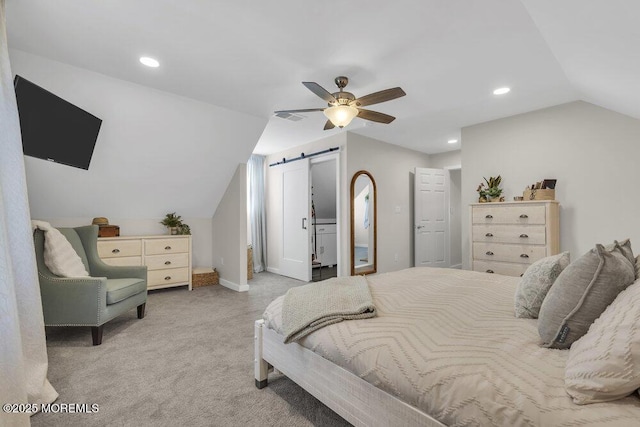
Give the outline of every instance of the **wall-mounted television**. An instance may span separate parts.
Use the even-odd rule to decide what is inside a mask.
[[[101,124],[102,120],[20,76],[16,75],[14,82],[21,129],[24,154],[30,156],[83,169],[88,170]]]

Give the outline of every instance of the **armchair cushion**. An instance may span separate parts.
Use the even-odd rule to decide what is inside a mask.
[[[135,278],[125,278],[121,279],[107,279],[106,289],[107,287],[106,300],[107,305],[115,304],[139,293],[146,291],[147,286],[146,281]]]

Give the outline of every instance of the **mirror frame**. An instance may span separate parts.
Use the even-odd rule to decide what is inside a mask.
[[[350,187],[350,254],[351,276],[360,275],[372,274],[377,272],[377,192],[377,188],[375,180],[371,174],[365,170],[360,170],[353,175]],[[371,182],[373,187],[373,262],[372,269],[368,269],[365,271],[358,271],[356,274],[355,259],[355,215],[354,200],[356,196],[355,193],[355,184],[357,180],[361,175],[367,175]]]

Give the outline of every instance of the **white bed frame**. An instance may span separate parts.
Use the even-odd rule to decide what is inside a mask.
[[[283,337],[265,326],[264,320],[257,320],[255,324],[255,355],[254,362],[256,387],[263,388],[267,386],[269,366],[274,367],[345,419],[355,426],[394,426],[405,425],[416,426],[445,427],[441,423],[422,411],[379,389],[352,373],[296,343],[284,344]]]

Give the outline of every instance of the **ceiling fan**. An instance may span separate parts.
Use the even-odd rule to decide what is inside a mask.
[[[341,128],[349,124],[353,118],[358,117],[363,119],[386,124],[391,123],[395,117],[382,113],[361,108],[362,107],[392,100],[407,95],[400,87],[392,88],[380,91],[358,98],[351,93],[343,90],[347,85],[349,80],[344,76],[337,76],[334,81],[340,90],[332,94],[315,82],[302,82],[303,85],[328,103],[328,107],[324,108],[318,108],[274,111],[278,115],[305,112],[323,111],[325,115],[328,119],[323,130],[333,129],[336,125]]]

